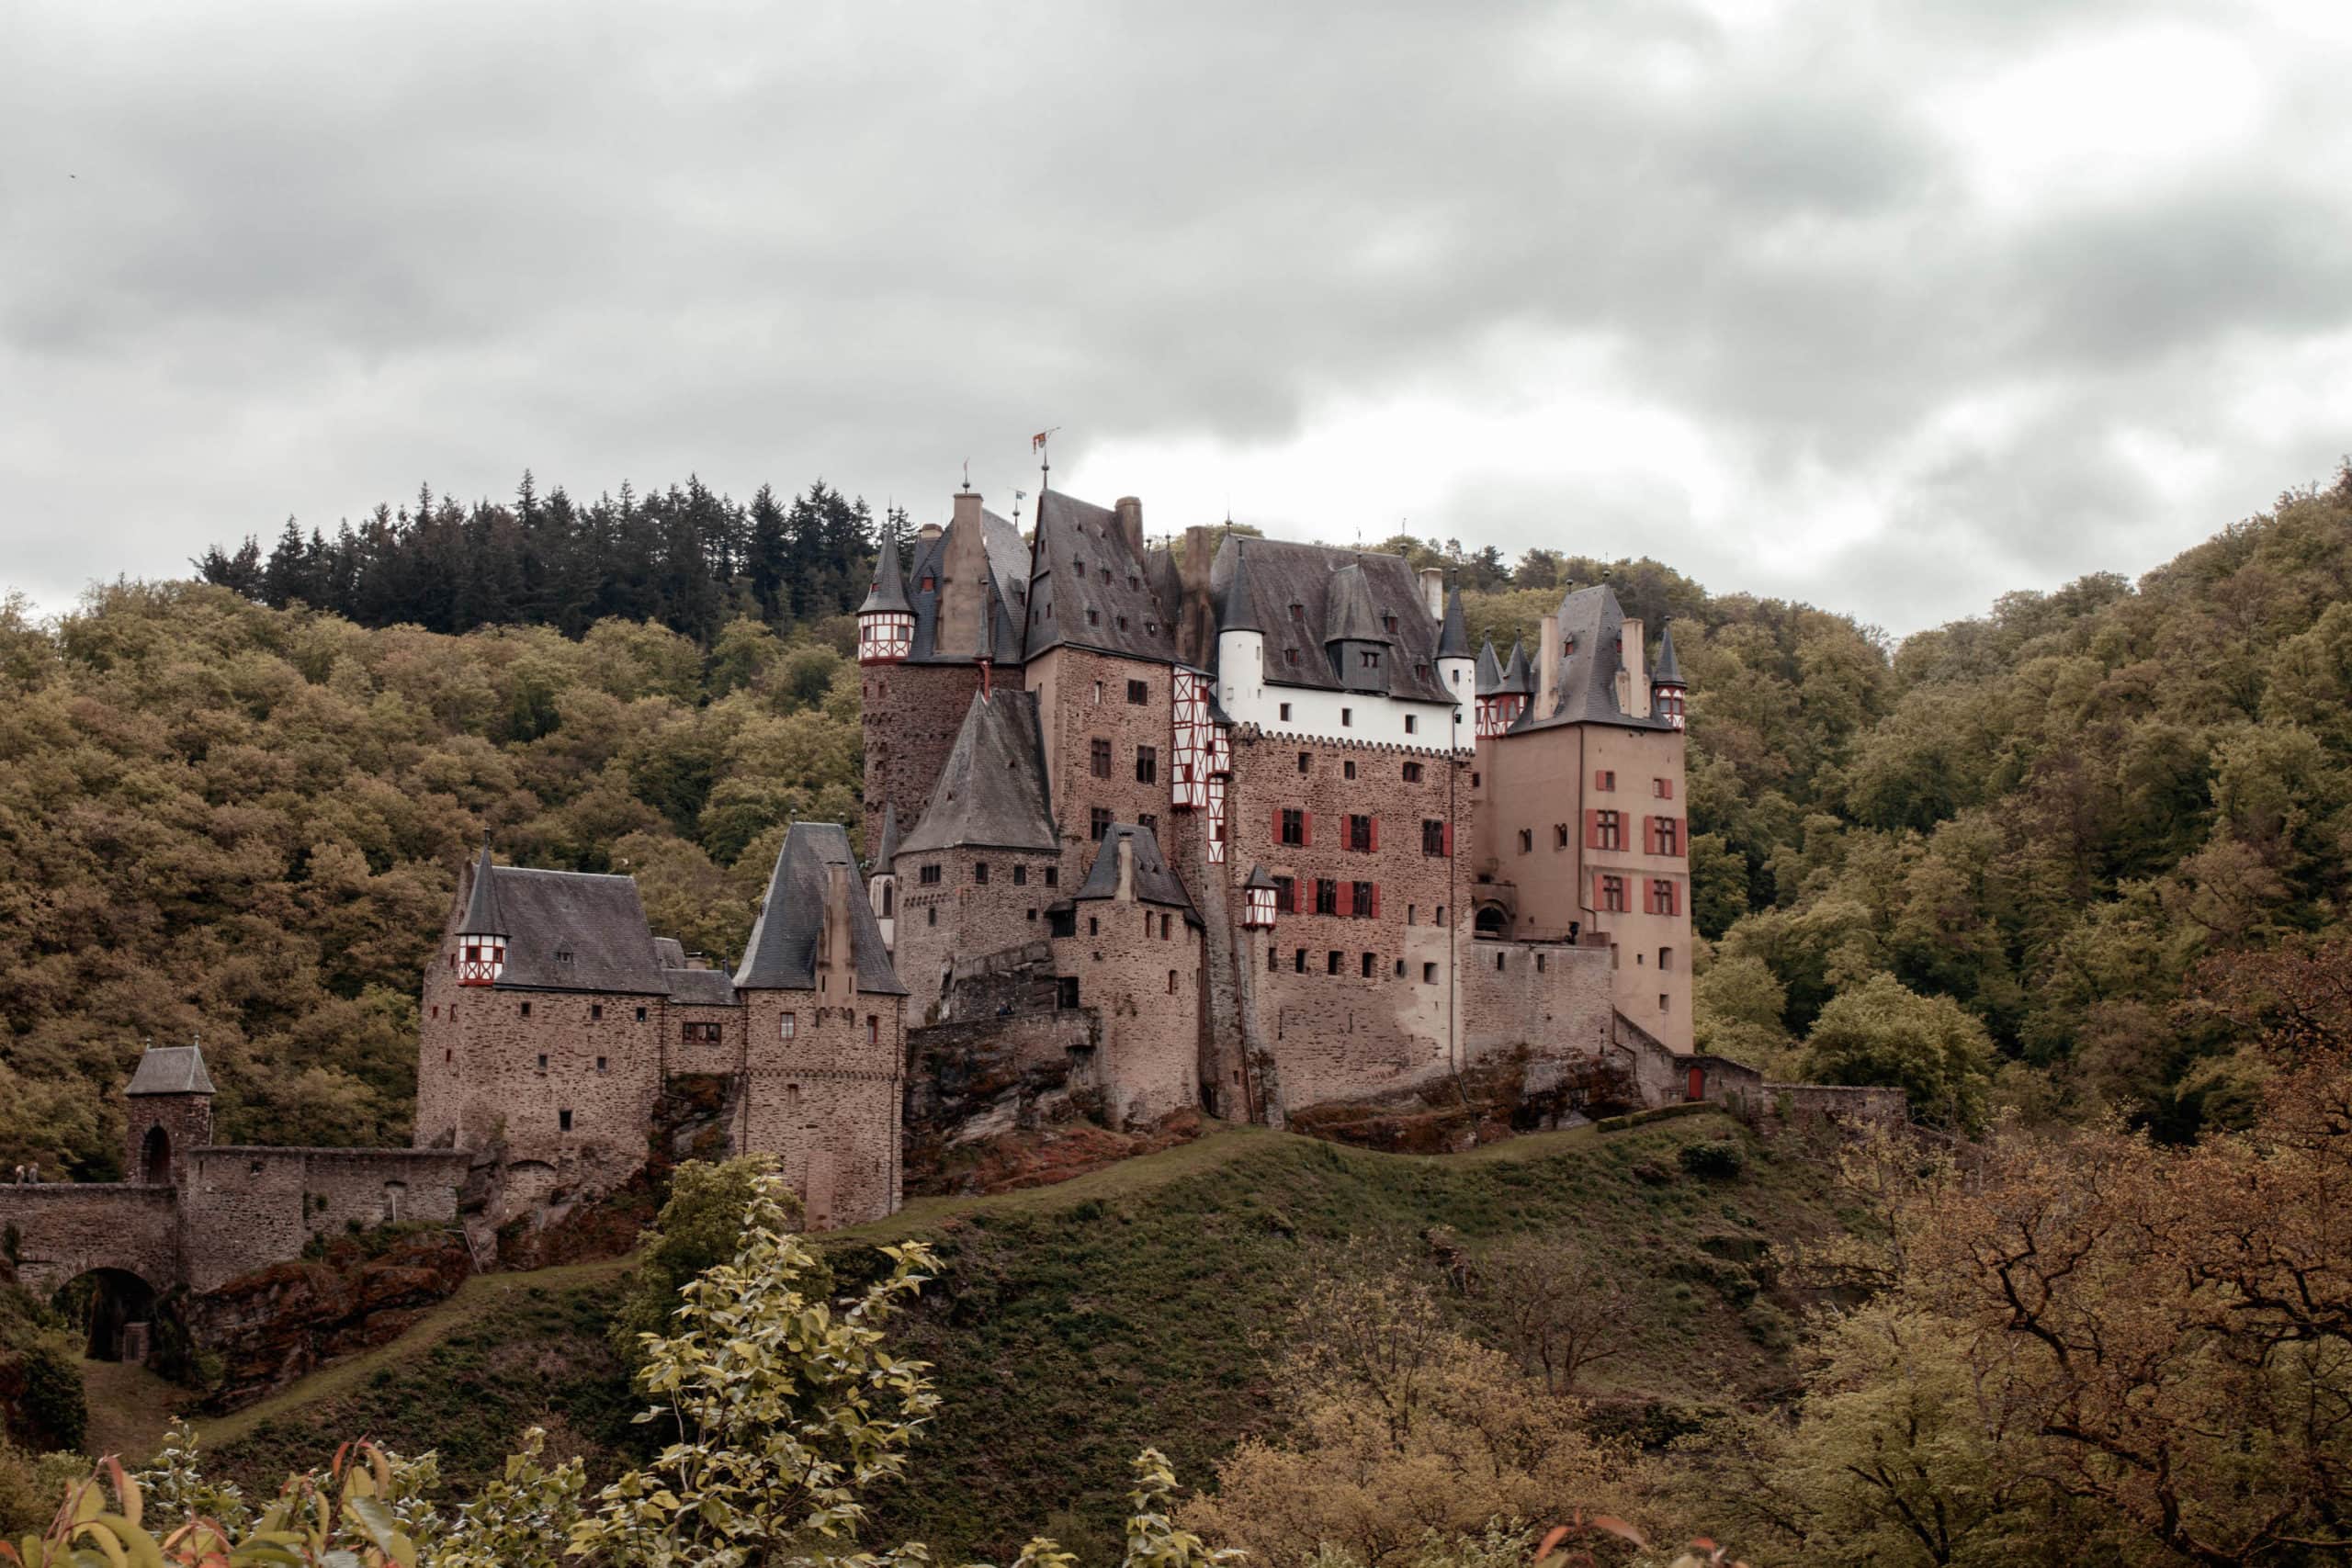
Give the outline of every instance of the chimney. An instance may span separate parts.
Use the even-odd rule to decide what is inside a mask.
[[[1116,897],[1119,902],[1134,903],[1134,838],[1132,834],[1121,834],[1116,846],[1117,863]]]
[[[1444,573],[1441,567],[1426,567],[1419,570],[1418,575],[1420,591],[1426,610],[1432,621],[1442,621],[1445,614],[1444,600]]]
[[[1646,716],[1650,714],[1651,700],[1645,663],[1645,629],[1643,620],[1628,617],[1622,622],[1620,670],[1618,673],[1618,696],[1620,710],[1630,716]]]
[[[935,542],[943,533],[941,526],[935,524],[926,523],[918,529],[918,538],[923,544],[927,545]]]
[[[980,658],[992,650],[985,580],[987,567],[980,493],[966,488],[954,495],[952,531],[941,558],[938,610],[933,644],[936,653],[958,658]]]
[[[1145,553],[1141,502],[1136,496],[1121,497],[1115,503],[1115,513],[1120,529],[1134,558],[1139,561]]]
[[[1538,719],[1548,719],[1555,714],[1559,705],[1558,671],[1561,659],[1561,634],[1557,614],[1548,614],[1541,618],[1537,666],[1537,680],[1533,713]]]
[[[850,868],[844,863],[828,863],[825,868],[826,876],[824,919],[820,949],[821,961],[844,978],[844,992],[854,995],[857,988],[849,902],[851,885]]]
[[[1192,525],[1184,531],[1182,558],[1178,564],[1182,597],[1177,624],[1177,654],[1182,660],[1205,670],[1215,662],[1217,628],[1217,609],[1210,588],[1211,571],[1219,543],[1216,531],[1206,525]]]

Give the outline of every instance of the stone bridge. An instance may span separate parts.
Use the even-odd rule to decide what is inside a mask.
[[[164,1185],[56,1183],[0,1186],[0,1237],[19,1282],[43,1300],[72,1280],[93,1269],[117,1269],[136,1276],[159,1294],[186,1281],[176,1189]]]

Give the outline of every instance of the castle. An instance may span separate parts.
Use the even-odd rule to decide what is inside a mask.
[[[51,1288],[92,1269],[199,1292],[352,1226],[401,1218],[461,1223],[481,1253],[510,1221],[546,1215],[629,1179],[691,1125],[695,1149],[775,1156],[817,1228],[884,1217],[899,1206],[910,1161],[1059,1116],[1141,1129],[1189,1110],[1279,1125],[1340,1107],[1469,1096],[1466,1082],[1503,1083],[1514,1102],[1572,1109],[1605,1065],[1622,1102],[1715,1098],[1757,1088],[1753,1072],[1690,1051],[1689,834],[1683,807],[1685,689],[1669,631],[1651,641],[1604,584],[1566,592],[1529,653],[1471,648],[1458,588],[1396,556],[1194,528],[1153,547],[1135,498],[1105,509],[1046,489],[1029,540],[966,488],[946,526],[885,541],[858,621],[865,766],[863,866],[842,825],[791,824],[746,948],[729,972],[651,932],[632,878],[497,865],[487,843],[461,876],[423,984],[414,1141],[406,1151],[213,1146],[209,1076],[194,1046],[148,1052],[131,1084],[128,1183],[0,1189],[20,1278]]]

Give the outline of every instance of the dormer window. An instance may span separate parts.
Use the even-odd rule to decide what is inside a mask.
[[[1087,570],[1085,561],[1081,559],[1074,561],[1075,571],[1081,580],[1085,577]]]
[[[1139,580],[1137,576],[1132,573],[1127,576],[1127,586],[1131,592],[1139,590]]]
[[[1108,584],[1113,578],[1108,567],[1099,568],[1099,576],[1101,583]]]
[[[1101,623],[1100,611],[1090,607],[1087,612],[1087,622],[1090,626],[1099,626]]]
[[[560,964],[571,964],[573,960],[572,951],[568,949],[556,949],[554,955],[555,961]]]
[[[1430,671],[1429,664],[1417,662],[1415,666],[1415,672],[1416,678],[1425,681],[1429,679]]]
[[[934,575],[926,574],[921,579],[920,590],[923,592],[932,592],[936,590],[936,580]]]
[[[1299,657],[1298,650],[1294,648],[1284,649],[1286,664],[1295,667],[1299,662]]]
[[[1398,629],[1399,622],[1396,616],[1390,615],[1384,616],[1384,629],[1390,634],[1395,634]]]
[[[1379,656],[1376,651],[1365,650],[1361,655],[1363,666],[1367,669],[1374,669],[1378,667],[1379,661]]]

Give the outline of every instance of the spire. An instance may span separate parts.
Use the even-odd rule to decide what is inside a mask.
[[[485,832],[464,922],[459,931],[466,935],[510,935],[501,910],[495,889],[490,840]]]
[[[1437,653],[1439,659],[1467,659],[1471,657],[1458,579],[1447,596],[1444,615]]]
[[[886,804],[877,847],[871,858],[869,874],[889,874],[900,841],[901,834],[894,803]]]
[[[1502,668],[1490,637],[1483,643],[1477,657],[1476,671],[1476,695],[1488,696],[1498,694],[1502,688],[1503,677]]]
[[[887,525],[878,547],[873,581],[869,593],[856,612],[861,615],[871,614],[911,614],[911,606],[906,593],[896,525]]]
[[[1670,622],[1661,626],[1661,637],[1657,662],[1651,676],[1651,685],[1682,687],[1688,684],[1680,673],[1671,634]]]
[[[1238,539],[1234,543],[1235,556],[1233,570],[1222,605],[1218,628],[1220,632],[1245,631],[1263,633],[1264,629],[1259,619],[1247,566],[1245,541]]]

